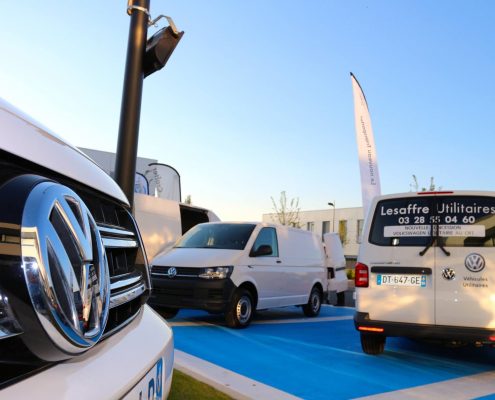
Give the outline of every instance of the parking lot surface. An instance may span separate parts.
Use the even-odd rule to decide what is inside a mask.
[[[495,349],[489,347],[477,348],[473,346],[450,348],[437,344],[413,341],[402,338],[388,338],[384,355],[370,356],[362,353],[358,334],[355,330],[352,319],[355,310],[351,308],[324,306],[318,318],[305,318],[300,308],[294,307],[258,312],[249,328],[241,330],[235,330],[225,327],[222,316],[194,310],[183,310],[173,319],[169,321],[174,331],[176,349],[192,355],[259,382],[303,399],[346,399],[370,396],[379,399],[406,398],[495,399]]]

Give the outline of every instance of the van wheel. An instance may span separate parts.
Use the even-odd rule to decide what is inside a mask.
[[[361,333],[360,336],[362,349],[364,353],[372,355],[377,355],[383,353],[385,345],[386,340],[386,336],[382,335],[363,333]]]
[[[171,319],[175,317],[178,314],[179,310],[178,308],[160,307],[156,307],[157,312],[165,319]]]
[[[303,305],[303,311],[306,316],[310,317],[314,317],[318,315],[320,311],[322,300],[322,295],[320,290],[318,287],[314,286],[311,291],[308,302],[307,304]]]
[[[251,293],[247,289],[238,288],[235,292],[231,303],[225,317],[227,325],[232,328],[236,328],[238,329],[247,327],[250,323],[253,313],[253,302]]]

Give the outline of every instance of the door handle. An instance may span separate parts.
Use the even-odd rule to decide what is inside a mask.
[[[282,263],[282,261],[280,260],[276,260],[277,265],[278,264]]]

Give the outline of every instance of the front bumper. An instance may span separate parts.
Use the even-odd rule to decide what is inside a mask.
[[[150,298],[148,302],[151,306],[175,308],[187,308],[202,309],[211,312],[218,313],[225,312],[231,300],[236,287],[231,279],[218,279],[207,280],[199,278],[184,279],[178,278],[158,277],[152,274],[152,285],[153,289]]]
[[[368,313],[360,312],[356,312],[354,316],[354,322],[356,329],[364,333],[373,333],[373,331],[365,330],[358,328],[380,328],[384,331],[377,333],[386,336],[395,336],[426,339],[459,340],[459,341],[470,342],[495,343],[495,341],[489,338],[495,339],[495,329],[475,328],[454,326],[434,325],[418,324],[371,320]]]
[[[59,398],[74,399],[115,399],[124,397],[146,374],[153,367],[161,356],[163,360],[163,398],[167,397],[171,387],[173,367],[173,335],[171,329],[160,316],[146,305],[143,310],[129,325],[80,356],[61,363],[6,388],[0,391],[0,398],[31,398],[39,400]]]

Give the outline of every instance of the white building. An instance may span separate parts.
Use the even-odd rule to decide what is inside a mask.
[[[344,253],[349,267],[353,267],[358,255],[359,244],[361,243],[364,215],[362,207],[344,208],[336,208],[330,207],[328,209],[322,210],[299,211],[299,218],[301,229],[309,230],[323,237],[323,234],[330,232],[338,232],[340,236],[344,249]],[[262,221],[267,222],[276,222],[276,213],[262,214]]]
[[[94,161],[108,174],[113,178],[115,174],[114,172],[116,159],[116,155],[115,153],[85,148],[80,147],[79,150],[86,154]],[[158,162],[157,160],[140,157],[138,157],[136,161],[136,172],[144,175],[146,171],[149,167],[149,164]]]

